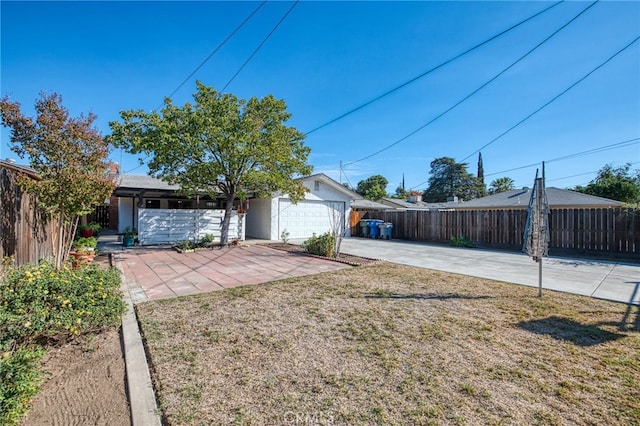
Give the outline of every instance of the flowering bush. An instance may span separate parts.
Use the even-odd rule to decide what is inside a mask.
[[[63,340],[83,332],[94,331],[107,326],[116,326],[119,322],[125,305],[119,290],[120,284],[120,276],[116,270],[105,270],[95,266],[73,270],[65,267],[58,272],[52,263],[43,262],[38,265],[28,265],[8,271],[0,285],[0,344],[0,349],[5,350],[19,345],[50,340]]]
[[[66,266],[57,272],[54,264],[43,262],[37,265],[27,265],[17,268],[4,268],[0,289],[0,424],[16,425],[29,406],[29,401],[38,391],[41,380],[38,362],[44,351],[41,345],[53,341],[63,341],[82,333],[97,331],[105,327],[118,325],[125,307],[120,290],[120,275],[115,269],[106,270],[93,265],[74,270]]]

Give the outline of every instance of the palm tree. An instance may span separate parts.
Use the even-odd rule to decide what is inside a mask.
[[[489,192],[491,195],[499,193],[508,191],[514,189],[515,185],[513,179],[506,177],[503,177],[493,180],[490,185]]]

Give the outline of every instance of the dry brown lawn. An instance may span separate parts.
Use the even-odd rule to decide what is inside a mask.
[[[536,298],[538,289],[385,263],[377,265],[176,299],[138,305],[138,311],[152,364],[153,375],[166,423],[171,425],[248,424],[258,425],[309,424],[363,425],[380,424],[416,425],[425,424],[546,424],[589,425],[640,424],[640,318],[637,307],[546,291],[542,299]]]

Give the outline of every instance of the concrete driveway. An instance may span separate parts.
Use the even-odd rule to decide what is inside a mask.
[[[525,254],[503,251],[451,247],[443,245],[434,245],[396,240],[380,240],[361,238],[347,238],[342,241],[341,251],[350,254],[381,259],[396,263],[531,286],[538,287],[538,264]],[[555,290],[625,303],[640,305],[640,264],[599,261],[584,259],[551,257],[543,259],[543,288]]]

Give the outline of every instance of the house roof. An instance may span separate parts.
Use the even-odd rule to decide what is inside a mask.
[[[121,174],[116,180],[117,188],[139,189],[156,190],[175,191],[180,189],[180,185],[172,185],[162,180],[146,175],[135,175]]]
[[[458,205],[455,209],[500,209],[527,208],[531,195],[531,188],[521,188],[467,201]],[[621,202],[568,190],[552,187],[547,187],[546,191],[548,203],[550,208],[593,207],[618,207],[624,205]]]
[[[366,199],[359,199],[353,201],[352,206],[353,208],[363,210],[386,210],[393,209],[393,207],[370,200]]]
[[[24,173],[37,180],[41,180],[40,175],[32,168],[28,166],[16,164],[14,160],[0,160],[0,167],[19,172]]]
[[[378,201],[386,206],[399,209],[416,210],[435,210],[450,209],[457,208],[460,204],[460,202],[456,201],[436,203],[429,203],[420,201],[416,202],[410,202],[406,200],[385,197],[379,200]]]
[[[116,180],[117,187],[116,191],[116,195],[130,195],[129,192],[134,191],[141,191],[174,192],[179,190],[181,186],[169,184],[165,181],[146,175],[135,175],[121,174]],[[346,194],[354,200],[363,200],[362,196],[322,173],[316,174],[299,178],[300,180],[310,182],[319,180],[333,188]]]
[[[320,173],[311,175],[299,178],[301,180],[305,181],[309,181],[320,180],[337,190],[349,195],[353,200],[361,200],[365,198],[356,192],[351,190],[345,186],[324,174]]]

